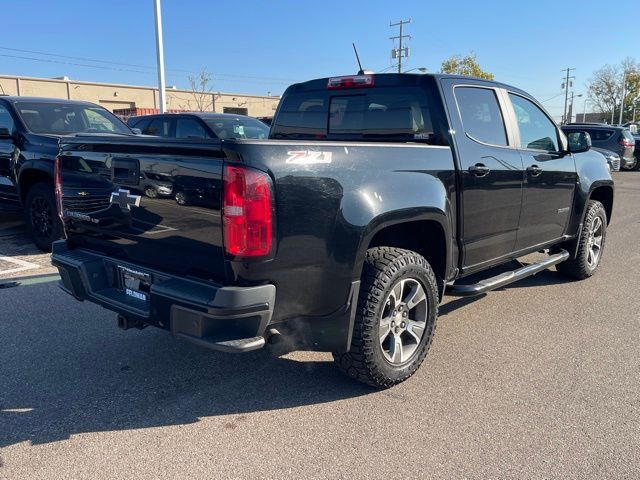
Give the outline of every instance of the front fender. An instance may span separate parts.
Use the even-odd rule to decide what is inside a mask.
[[[578,181],[577,181],[572,220],[568,232],[571,235],[576,235],[579,231],[586,213],[587,204],[593,193],[597,188],[602,187],[614,188],[614,182],[607,163],[603,156],[595,151],[588,151],[586,152],[574,155]]]

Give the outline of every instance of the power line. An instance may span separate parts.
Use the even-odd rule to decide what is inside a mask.
[[[135,70],[82,63],[57,61],[46,59],[16,55],[4,54],[0,54],[3,57],[62,64],[85,67],[145,74],[155,76],[155,66],[134,64],[97,59],[85,57],[80,57],[30,50],[12,48],[0,46],[0,50],[2,50],[46,56],[65,59],[78,60],[85,62],[101,63],[107,65],[130,67],[153,70],[149,72]],[[274,83],[294,83],[295,80],[277,77],[253,76],[248,75],[224,73],[215,73],[214,77],[238,78],[256,80],[262,80]],[[195,75],[197,72],[181,69],[167,69],[167,71],[178,73],[183,73]]]
[[[554,96],[546,100],[541,101],[540,103],[546,103],[550,101],[563,95],[565,93],[561,93],[559,94]]]

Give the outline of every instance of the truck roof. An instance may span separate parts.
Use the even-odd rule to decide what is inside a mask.
[[[528,97],[530,96],[525,92],[516,87],[493,80],[489,80],[481,78],[456,74],[443,74],[439,73],[433,74],[429,73],[425,74],[421,73],[367,73],[363,75],[371,75],[375,77],[376,81],[376,86],[387,86],[416,84],[421,79],[430,77],[436,80],[445,79],[451,79],[463,81],[473,80],[475,82],[481,82],[485,84],[508,89],[522,94]],[[287,91],[291,92],[296,91],[321,90],[326,89],[327,83],[330,78],[345,76],[358,76],[355,74],[347,74],[321,78],[311,80],[294,84],[288,87]]]

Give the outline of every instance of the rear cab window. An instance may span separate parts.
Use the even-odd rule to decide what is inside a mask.
[[[505,124],[495,91],[491,88],[470,86],[456,86],[454,92],[465,133],[473,139],[480,142],[500,146],[507,146],[507,137]]]
[[[428,87],[415,85],[415,80],[412,85],[403,86],[390,84],[365,88],[323,89],[286,93],[272,126],[270,138],[297,140],[374,141],[395,142],[412,142],[432,144],[443,144],[443,136],[434,123],[433,101],[429,101],[430,93]]]

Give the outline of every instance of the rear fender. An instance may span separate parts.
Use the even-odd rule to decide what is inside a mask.
[[[421,221],[435,221],[440,225],[444,233],[446,245],[446,271],[449,272],[452,264],[453,238],[455,211],[449,200],[446,188],[440,179],[426,172],[390,172],[389,176],[404,176],[397,179],[389,178],[372,183],[344,197],[341,210],[342,217],[338,227],[340,231],[334,238],[346,238],[339,236],[347,233],[348,229],[344,228],[345,224],[360,226],[351,254],[356,260],[353,264],[352,277],[358,279],[361,273],[366,251],[377,233],[388,227],[403,223]],[[337,249],[347,252],[351,249]],[[399,190],[397,185],[403,185]]]

